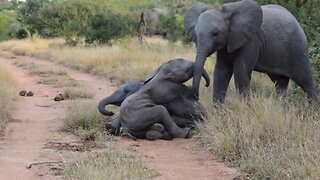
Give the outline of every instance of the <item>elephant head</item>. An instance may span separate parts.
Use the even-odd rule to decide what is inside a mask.
[[[113,105],[120,106],[122,102],[123,102],[125,98],[136,92],[144,85],[144,81],[140,80],[130,80],[119,86],[119,87],[113,94],[101,100],[98,105],[99,112],[107,116],[112,116],[114,113],[111,111],[107,111],[105,108],[106,105]]]
[[[250,41],[253,36],[258,32],[262,23],[262,10],[259,4],[252,0],[242,0],[242,1],[223,4],[220,9],[210,9],[203,3],[198,3],[189,8],[185,14],[184,25],[185,30],[189,38],[196,44],[197,50],[196,58],[194,68],[193,88],[196,94],[198,95],[201,76],[206,58],[215,52],[225,48],[228,53],[231,53],[244,46],[246,42]]]
[[[155,70],[152,74],[147,77],[146,83],[152,80],[153,79],[161,79],[173,81],[179,83],[183,83],[187,81],[193,77],[194,67],[194,63],[190,61],[183,59],[175,59],[167,62],[163,64]],[[210,84],[210,79],[208,73],[204,70],[202,73],[202,75],[206,81],[206,86],[207,88]]]

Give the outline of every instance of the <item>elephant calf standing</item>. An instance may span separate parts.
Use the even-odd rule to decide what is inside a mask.
[[[307,39],[303,30],[295,18],[289,11],[282,7],[277,5],[267,5],[261,6],[253,0],[242,0],[236,2],[226,3],[219,9],[210,9],[203,3],[198,3],[189,8],[186,12],[184,22],[185,31],[190,39],[196,44],[197,50],[194,70],[193,87],[196,94],[198,94],[200,80],[206,58],[217,51],[217,60],[215,65],[213,91],[213,97],[214,101],[223,102],[230,80],[233,74],[236,88],[240,93],[249,94],[251,75],[253,70],[260,72],[266,73],[274,83],[279,95],[284,94],[287,88],[290,79],[299,85],[306,93],[310,100],[320,103],[320,99],[316,92],[309,59],[308,54],[308,46]]]

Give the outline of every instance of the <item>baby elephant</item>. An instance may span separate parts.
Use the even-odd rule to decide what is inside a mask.
[[[178,104],[174,107],[170,105],[171,103],[188,101],[191,96],[195,101],[196,99],[191,90],[186,86],[183,83],[189,80],[193,75],[193,69],[194,63],[183,59],[177,59],[168,61],[158,68],[138,91],[125,99],[120,106],[119,120],[122,128],[122,134],[130,137],[139,138],[145,138],[150,127],[157,123],[162,124],[165,128],[165,129],[172,138],[185,138],[188,134],[190,128],[182,128],[177,125],[179,124],[184,126],[190,122],[190,119],[185,116],[177,116],[173,114],[180,111],[186,106],[193,106],[185,108],[192,110],[194,103],[182,103]],[[209,77],[205,71],[203,75],[207,81],[207,86],[209,86]],[[166,107],[167,106],[173,108],[171,115]]]
[[[179,89],[171,90],[176,94],[174,100],[159,104],[164,106],[167,110],[172,118],[179,127],[192,127],[195,120],[199,120],[206,116],[206,110],[203,106],[193,94],[192,89],[180,83],[179,88],[183,87],[183,91],[179,92]],[[101,113],[108,116],[112,116],[114,113],[105,109],[106,105],[113,105],[120,106],[124,100],[129,96],[137,91],[147,82],[154,78],[157,74],[162,66],[161,66],[147,78],[147,81],[135,80],[130,80],[121,85],[113,94],[103,99],[99,103],[98,108]],[[145,135],[147,139],[152,140],[161,138],[164,139],[172,139],[169,134],[165,129],[162,124],[155,124],[148,129],[150,130],[146,133],[141,133],[143,134],[138,136],[142,139]],[[120,120],[118,115],[110,122],[106,123],[106,129],[112,133],[119,134],[120,126]],[[209,86],[210,80],[208,74],[204,71],[204,77],[206,81],[206,86]],[[187,80],[191,78],[190,74],[191,72],[186,71]],[[173,95],[167,94],[171,97]],[[191,65],[193,63],[187,63]]]

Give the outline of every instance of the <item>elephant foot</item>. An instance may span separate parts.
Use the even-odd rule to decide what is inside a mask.
[[[169,133],[168,131],[164,131],[162,134],[162,139],[165,140],[172,140],[173,138]]]
[[[129,133],[122,133],[121,136],[127,137],[134,140],[135,142],[137,139],[137,138]]]
[[[163,136],[161,132],[154,130],[151,130],[147,131],[146,135],[146,139],[150,140],[154,140],[161,139]]]
[[[153,130],[151,131],[157,131],[161,133],[165,131],[165,127],[161,124],[160,123],[156,123],[150,127],[149,130],[149,131]]]
[[[179,128],[176,132],[172,133],[173,137],[178,138],[187,138],[188,137],[190,128]]]

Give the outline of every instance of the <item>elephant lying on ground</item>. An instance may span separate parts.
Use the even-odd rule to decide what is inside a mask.
[[[206,114],[206,110],[194,95],[192,89],[182,84],[185,80],[186,81],[192,77],[193,63],[182,59],[176,59],[168,62],[158,68],[148,79],[145,83],[148,88],[144,90],[146,94],[153,92],[157,92],[155,89],[162,91],[161,95],[154,95],[157,99],[152,103],[155,105],[159,105],[165,108],[165,110],[179,127],[189,127],[193,125],[195,120],[202,119]],[[100,101],[99,106],[99,111],[103,114],[110,116],[114,113],[105,110],[105,106],[109,104],[117,105],[121,104],[124,99],[139,89],[144,89],[143,81],[135,80],[131,80],[120,86],[116,92]],[[106,128],[115,130],[120,127],[120,120],[119,116],[106,125]],[[204,77],[207,82],[206,86],[209,86],[210,80],[207,73],[204,71]],[[147,133],[145,131],[139,134],[136,131],[135,135],[142,139]],[[151,130],[155,128],[159,130],[159,124],[154,127],[151,127]],[[120,115],[123,114],[120,107]],[[168,74],[165,78],[163,74]],[[164,87],[167,83],[169,87]],[[153,80],[154,78],[158,79],[157,81]],[[151,88],[149,84],[152,84]],[[134,103],[136,106],[138,103]]]
[[[274,83],[279,95],[285,94],[290,79],[299,85],[305,92],[310,100],[320,103],[320,99],[316,92],[308,54],[308,46],[307,39],[303,30],[296,19],[289,11],[282,7],[277,5],[267,5],[261,6],[256,2],[252,0],[241,0],[241,1],[223,4],[220,9],[210,9],[203,3],[198,3],[189,8],[186,12],[184,20],[184,27],[188,36],[196,45],[197,51],[194,69],[193,88],[197,95],[199,91],[199,85],[206,58],[217,51],[217,60],[215,65],[213,91],[213,100],[219,102],[223,102],[232,75],[234,76],[235,86],[239,93],[247,95],[250,90],[250,85],[251,75],[253,70],[260,72],[266,73]]]

